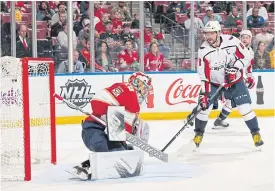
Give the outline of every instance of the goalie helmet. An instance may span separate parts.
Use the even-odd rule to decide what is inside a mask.
[[[152,83],[151,85],[152,80],[149,76],[141,72],[137,72],[133,74],[132,74],[128,80],[128,84],[129,82],[134,88],[137,92],[137,95],[139,104],[141,104],[147,97],[149,93],[149,92],[152,88]]]

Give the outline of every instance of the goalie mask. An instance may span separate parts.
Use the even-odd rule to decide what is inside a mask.
[[[147,97],[149,93],[149,92],[152,88],[151,81],[152,81],[150,77],[147,75],[141,72],[137,72],[133,74],[132,74],[129,79],[128,82],[134,87],[137,92],[137,95],[139,104],[141,104]]]

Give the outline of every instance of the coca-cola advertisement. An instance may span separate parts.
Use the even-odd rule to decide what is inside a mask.
[[[172,75],[168,74],[161,74],[163,75],[155,74],[149,74],[152,79],[153,89],[150,93],[147,99],[146,105],[142,106],[142,112],[157,112],[161,111],[170,112],[180,112],[183,110],[190,110],[194,108],[197,104],[199,96],[201,85],[200,81],[197,75],[189,74],[188,77],[190,78],[185,78],[181,75],[177,74]]]
[[[201,85],[195,84],[189,84],[191,83],[186,80],[185,81],[181,78],[179,78],[174,81],[171,84],[168,88],[165,95],[165,102],[169,105],[174,105],[182,103],[186,103],[190,104],[194,103],[195,105],[197,102],[200,91]]]
[[[263,105],[264,103],[264,88],[262,80],[262,76],[260,75],[259,74],[257,83],[256,88],[256,96],[257,98],[256,103],[259,105]]]
[[[142,108],[142,112],[187,112],[191,111],[197,105],[200,91],[201,87],[201,83],[199,78],[196,73],[185,73],[181,74],[149,74],[152,78],[152,82],[154,90],[147,99],[147,104]],[[252,105],[253,109],[274,108],[274,99],[271,99],[274,94],[274,87],[273,73],[266,72],[264,73],[253,73],[256,80],[256,84],[255,88],[249,90],[252,101]],[[218,106],[218,110],[222,108],[224,100],[223,95],[220,100]]]

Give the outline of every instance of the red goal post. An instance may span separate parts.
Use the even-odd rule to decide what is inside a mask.
[[[31,180],[32,174],[32,168],[37,168],[48,160],[55,165],[56,161],[56,139],[55,106],[55,100],[53,96],[55,91],[54,78],[54,61],[50,58],[22,58],[6,57],[0,58],[0,69],[1,83],[0,87],[1,95],[0,99],[1,111],[1,180],[18,180],[23,179],[27,181]]]

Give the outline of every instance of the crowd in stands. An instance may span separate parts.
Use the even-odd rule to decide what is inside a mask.
[[[239,39],[240,33],[243,29],[243,9],[241,1],[219,1],[215,2],[211,1],[195,1],[194,5],[195,15],[194,26],[191,26],[190,11],[190,1],[155,1],[144,3],[145,15],[148,11],[153,13],[153,24],[147,18],[143,27],[139,25],[139,7],[134,11],[130,11],[130,5],[133,9],[133,3],[121,1],[116,2],[94,1],[94,17],[90,18],[90,13],[89,2],[83,1],[73,1],[73,52],[74,72],[86,72],[90,70],[90,49],[94,50],[95,54],[95,67],[96,71],[108,72],[129,71],[136,71],[140,70],[140,63],[139,52],[144,50],[144,71],[159,71],[191,69],[190,62],[190,57],[185,55],[179,62],[177,57],[174,61],[170,56],[173,49],[172,44],[166,41],[166,36],[174,33],[176,27],[179,26],[184,29],[184,39],[189,39],[184,41],[182,46],[191,49],[191,30],[194,30],[196,41],[196,51],[204,39],[203,28],[206,23],[211,20],[218,20],[222,26],[222,33],[233,35]],[[53,57],[56,67],[56,72],[61,73],[68,72],[68,42],[67,3],[64,1],[40,1],[35,3],[37,4],[37,9],[36,20],[37,18],[38,57]],[[253,35],[253,42],[251,46],[255,54],[255,62],[253,66],[254,69],[263,69],[274,68],[274,1],[248,1],[246,9],[247,13],[247,26],[251,31]],[[15,15],[17,31],[16,50],[16,57],[32,57],[32,42],[31,38],[32,32],[31,24],[32,26],[31,16],[32,6],[31,1],[17,1],[15,4]],[[11,44],[10,17],[11,7],[10,2],[1,1],[1,56],[11,55]],[[91,19],[93,19],[94,27],[95,44],[91,45],[90,40],[91,31],[90,30]],[[140,27],[144,29],[144,48],[140,48]],[[159,24],[164,24],[163,30],[160,30]],[[163,18],[168,18],[164,22]]]

